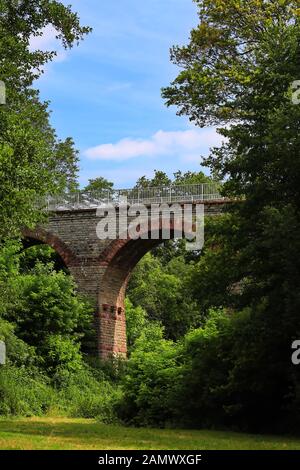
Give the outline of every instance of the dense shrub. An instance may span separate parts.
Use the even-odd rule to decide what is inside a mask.
[[[60,410],[72,417],[95,418],[107,423],[111,423],[117,420],[115,411],[116,403],[121,399],[121,391],[119,387],[106,379],[103,373],[85,367],[75,374],[69,372],[64,369],[58,372],[54,378],[57,392],[57,399]]]
[[[96,417],[106,422],[115,420],[114,405],[121,395],[116,383],[121,372],[122,367],[116,367],[116,363],[104,365],[94,359],[93,367],[87,367],[85,354],[95,335],[92,323],[93,313],[90,302],[78,296],[76,292],[76,286],[71,276],[67,276],[64,271],[56,271],[54,262],[49,262],[53,254],[52,250],[41,247],[20,253],[20,245],[16,243],[8,243],[0,248],[0,339],[5,341],[7,352],[7,365],[0,368],[0,414],[23,415],[40,415],[52,412],[77,417]]]
[[[176,257],[164,265],[159,256],[155,257],[149,252],[140,262],[134,272],[128,286],[128,296],[134,307],[141,307],[146,311],[148,318],[154,321],[158,321],[164,326],[166,338],[174,340],[180,339],[191,328],[199,325],[200,317],[200,310],[191,294],[190,281],[190,277],[193,267],[193,263],[186,263],[184,257]]]
[[[5,341],[6,347],[6,353],[11,364],[23,366],[26,365],[35,364],[37,360],[37,357],[35,352],[35,348],[30,346],[26,343],[17,337],[15,333],[15,328],[13,324],[1,318],[0,319],[0,340]]]
[[[83,368],[83,362],[82,355],[80,352],[80,343],[79,343],[68,337],[61,335],[55,335],[48,335],[44,341],[43,349],[41,350],[42,354],[39,360],[40,363],[51,377],[58,369],[63,369],[72,372],[76,372]]]
[[[96,418],[109,424],[117,420],[115,411],[116,405],[121,399],[121,391],[119,386],[110,382],[98,371],[93,371],[85,367],[75,373],[62,368],[58,370],[52,380],[34,368],[19,367],[9,364],[0,368],[0,415],[39,416],[56,411],[54,413],[72,417]]]
[[[57,272],[53,270],[53,264],[43,265],[38,262],[33,271],[26,274],[17,276],[15,280],[11,280],[20,299],[18,306],[13,306],[7,311],[5,316],[7,320],[15,322],[16,326],[16,334],[29,344],[36,347],[37,351],[42,350],[45,342],[50,334],[59,335],[61,334],[65,336],[70,335],[75,339],[83,336],[85,331],[89,329],[91,324],[92,312],[91,306],[76,295],[76,286],[72,277],[67,275],[62,271]]]
[[[161,426],[172,422],[176,411],[174,399],[174,395],[176,390],[176,385],[180,379],[181,368],[178,362],[180,355],[180,346],[170,340],[163,340],[163,328],[158,324],[150,323],[141,333],[136,342],[127,365],[127,371],[122,381],[124,394],[123,398],[118,407],[118,414],[121,419],[127,423],[137,425],[152,425]]]
[[[299,404],[300,400],[300,372],[291,362],[291,351],[289,338],[293,336],[293,327],[299,332],[300,320],[295,319],[290,327],[285,321],[285,315],[275,318],[265,310],[265,306],[255,309],[247,309],[236,313],[223,310],[211,310],[203,327],[189,332],[181,342],[173,343],[163,339],[162,331],[159,327],[147,328],[137,340],[128,363],[127,373],[123,381],[124,400],[118,410],[120,417],[127,422],[138,425],[152,425],[161,426],[172,424],[197,428],[210,427],[225,427],[256,432],[277,432],[297,430],[300,420]]]
[[[21,415],[25,416],[42,415],[46,413],[55,402],[55,395],[54,391],[49,385],[49,381],[47,378],[36,371],[30,371],[24,368],[11,365],[0,366],[0,414],[5,415]]]
[[[297,430],[300,418],[299,407],[297,406],[300,377],[300,371],[291,363],[291,338],[299,331],[300,321],[299,317],[288,320],[287,312],[274,316],[264,304],[255,309],[246,309],[229,317],[224,314],[219,318],[214,315],[207,323],[205,328],[188,336],[186,343],[186,356],[190,358],[182,384],[183,388],[178,398],[183,404],[183,411],[190,425],[202,426],[208,424],[212,426],[223,424],[255,432],[268,432]]]

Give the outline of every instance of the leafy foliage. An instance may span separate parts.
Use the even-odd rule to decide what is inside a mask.
[[[163,330],[160,325],[154,323],[149,325],[141,333],[137,340],[133,351],[127,365],[127,372],[124,377],[123,384],[124,396],[117,409],[119,417],[125,422],[136,425],[164,425],[171,419],[174,414],[174,403],[172,401],[172,396],[174,392],[174,383],[179,377],[177,363],[178,346],[171,341],[166,341],[163,337]]]
[[[44,415],[51,406],[54,401],[55,396],[54,391],[49,386],[47,379],[36,371],[32,371],[23,367],[19,367],[10,365],[0,367],[0,415],[16,415],[21,416]]]
[[[114,184],[106,179],[102,177],[98,177],[94,179],[89,179],[89,184],[84,188],[83,192],[87,192],[94,193],[101,196],[106,197],[108,191],[112,190],[114,186]]]
[[[6,87],[6,105],[0,106],[0,183],[1,187],[0,208],[1,225],[0,230],[1,238],[18,235],[22,226],[32,227],[43,218],[38,204],[46,194],[58,192],[67,187],[72,187],[77,171],[77,156],[72,139],[68,138],[64,141],[59,140],[49,122],[48,103],[40,101],[38,91],[32,88],[33,82],[41,75],[44,65],[55,56],[55,51],[31,51],[30,46],[30,38],[41,35],[44,28],[52,26],[57,32],[57,36],[65,47],[72,47],[73,43],[81,40],[91,29],[80,26],[78,16],[60,2],[47,0],[40,0],[16,2],[0,0],[0,50],[1,54],[0,75]]]
[[[128,296],[135,307],[141,306],[147,313],[148,317],[152,320],[158,321],[164,325],[167,337],[173,339],[178,339],[191,327],[199,323],[200,315],[193,297],[189,295],[190,289],[189,281],[191,272],[193,268],[193,264],[186,264],[181,257],[174,258],[163,268],[159,258],[149,254],[144,257],[135,270],[129,284],[128,291]]]
[[[207,183],[212,182],[212,178],[206,175],[201,171],[197,172],[193,172],[189,171],[184,173],[179,170],[173,174],[174,178],[172,179],[169,178],[166,173],[160,170],[154,170],[154,177],[149,179],[145,176],[140,177],[137,181],[135,187],[140,189],[152,187],[164,187],[189,184],[196,184]]]
[[[48,331],[58,334],[63,331],[67,335],[74,334],[79,327],[83,330],[89,323],[89,312],[85,310],[85,306],[75,294],[75,284],[71,277],[67,276],[62,272],[51,272],[51,267],[47,266],[38,265],[34,272],[21,277],[16,288],[20,290],[21,298],[19,310],[16,314],[12,313],[11,319],[15,321],[17,325],[19,334],[28,342],[35,346],[41,345]]]

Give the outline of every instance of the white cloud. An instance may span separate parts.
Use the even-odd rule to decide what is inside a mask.
[[[214,129],[199,130],[174,131],[168,132],[160,130],[148,139],[136,139],[126,138],[114,143],[103,144],[98,146],[87,149],[84,154],[88,159],[107,161],[123,161],[138,157],[150,157],[174,155],[179,156],[184,160],[189,161],[192,155],[194,160],[199,153],[198,159],[203,152],[207,153],[210,147],[219,145],[221,142],[221,138]]]
[[[123,168],[104,170],[102,168],[97,171],[95,170],[83,170],[79,179],[82,187],[83,187],[87,184],[89,179],[93,179],[101,176],[109,180],[114,182],[115,188],[130,188],[134,186],[139,177],[143,175],[149,177],[153,177],[153,170],[147,169],[141,169]]]

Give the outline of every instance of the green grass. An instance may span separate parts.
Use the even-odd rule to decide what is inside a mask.
[[[115,449],[130,450],[175,450],[240,449],[300,449],[300,438],[254,435],[229,432],[214,431],[144,429],[129,428],[121,426],[101,424],[94,420],[44,417],[46,418],[0,418],[0,449],[11,450],[36,450],[41,449],[60,450],[111,450]]]

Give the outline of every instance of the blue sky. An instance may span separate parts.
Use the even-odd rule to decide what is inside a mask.
[[[161,87],[168,85],[179,71],[169,60],[169,48],[174,44],[187,44],[191,28],[197,24],[196,5],[190,0],[149,0],[145,2],[138,0],[69,0],[64,3],[72,4],[74,10],[79,13],[82,23],[93,27],[93,32],[78,46],[66,52],[59,47],[57,59],[46,67],[44,74],[37,84],[43,99],[51,101],[52,122],[60,138],[72,136],[80,153],[80,182],[83,187],[91,177],[103,176],[114,182],[116,187],[131,187],[139,176],[152,174],[154,169],[164,170],[170,175],[178,169],[195,171],[200,169],[201,155],[206,155],[211,147],[221,141],[213,129],[197,129],[189,123],[187,118],[176,116],[176,109],[165,106],[160,94]],[[33,39],[31,47],[44,49],[56,47],[55,32],[49,27],[43,37]]]

